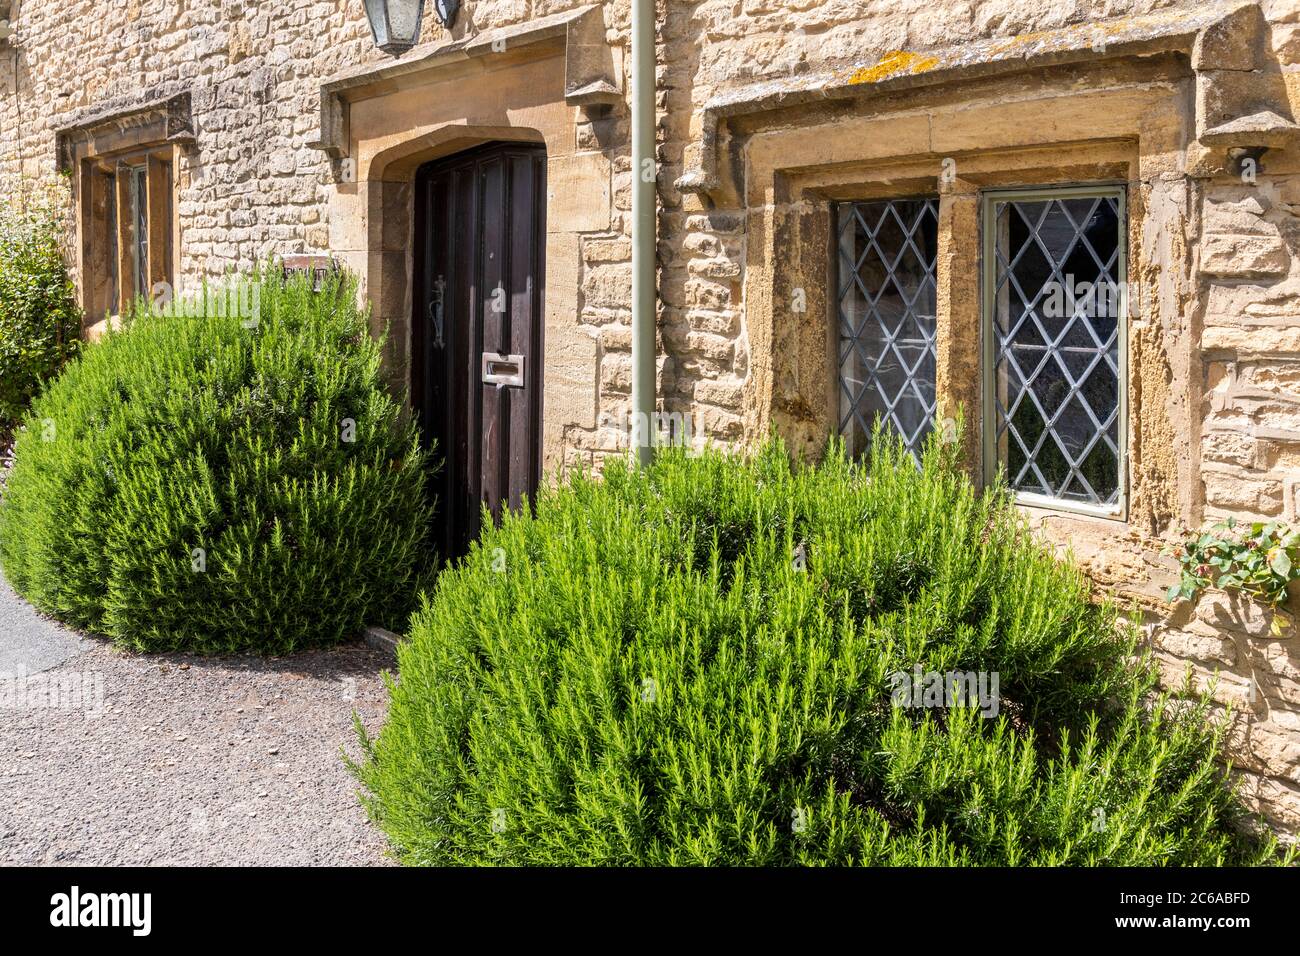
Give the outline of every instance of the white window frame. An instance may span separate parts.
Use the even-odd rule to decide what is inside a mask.
[[[1013,492],[1016,503],[1032,508],[1127,521],[1129,504],[1128,403],[1129,378],[1128,355],[1129,304],[1128,299],[1128,235],[1129,224],[1126,185],[1117,181],[1085,185],[1051,185],[1028,188],[988,189],[981,194],[981,314],[980,319],[983,397],[982,423],[984,471],[988,485],[1005,465],[999,459],[997,444],[996,294],[996,204],[1008,202],[1033,202],[1104,197],[1116,199],[1119,229],[1117,264],[1119,311],[1117,318],[1118,346],[1118,498],[1114,505],[1095,505],[1027,492]]]

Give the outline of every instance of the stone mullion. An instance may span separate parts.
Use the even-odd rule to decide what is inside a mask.
[[[936,268],[936,385],[937,415],[942,429],[945,420],[964,415],[963,457],[970,472],[977,481],[983,481],[982,368],[980,358],[983,331],[980,301],[979,262],[979,196],[977,187],[961,180],[941,185],[939,205]]]
[[[133,224],[134,218],[131,206],[131,168],[120,162],[116,167],[114,180],[115,186],[118,269],[118,300],[116,304],[117,315],[125,315],[134,301],[135,293],[134,247]]]

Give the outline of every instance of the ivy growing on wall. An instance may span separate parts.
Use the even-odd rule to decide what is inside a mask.
[[[1283,607],[1288,600],[1288,586],[1300,576],[1300,530],[1275,521],[1240,524],[1232,517],[1203,531],[1186,533],[1182,543],[1172,550],[1181,567],[1181,581],[1168,590],[1169,601],[1191,600],[1208,588],[1240,592],[1270,607],[1274,612],[1272,631],[1278,635],[1291,617]]]

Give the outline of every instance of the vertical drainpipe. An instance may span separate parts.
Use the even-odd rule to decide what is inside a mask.
[[[653,457],[654,419],[656,408],[656,347],[657,301],[656,278],[657,218],[655,0],[632,0],[631,17],[632,55],[632,153],[633,157],[632,210],[632,383],[631,435],[641,465],[649,464]]]

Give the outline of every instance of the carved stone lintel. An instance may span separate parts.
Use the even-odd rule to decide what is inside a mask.
[[[56,164],[61,172],[70,172],[75,164],[75,154],[79,146],[95,153],[104,153],[127,148],[146,148],[172,144],[187,146],[196,142],[190,91],[184,91],[160,96],[151,91],[136,99],[115,102],[81,113],[68,125],[55,131]]]

